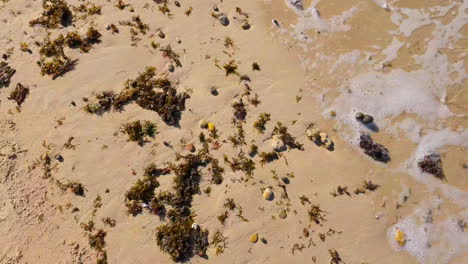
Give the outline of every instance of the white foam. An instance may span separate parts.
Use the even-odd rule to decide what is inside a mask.
[[[456,215],[449,217],[444,221],[432,224],[424,219],[426,214],[430,210],[434,211],[440,205],[440,201],[431,201],[429,205],[423,205],[411,215],[402,219],[394,225],[389,228],[387,234],[389,242],[396,251],[405,250],[418,259],[419,263],[432,264],[445,264],[449,263],[451,259],[468,253],[468,235],[460,229],[457,223],[458,219],[468,219],[468,209]],[[398,245],[394,238],[395,232],[397,228],[406,234],[406,244],[402,247]]]
[[[445,129],[446,130],[435,131],[431,131],[421,138],[418,146],[409,159],[405,163],[405,167],[401,168],[419,182],[426,184],[430,189],[434,190],[439,189],[443,194],[443,195],[454,203],[465,208],[468,206],[468,192],[459,189],[430,175],[421,171],[417,163],[426,155],[432,153],[437,153],[442,154],[443,150],[442,147],[447,146],[459,146],[468,147],[468,131],[464,130],[460,132],[453,131]]]

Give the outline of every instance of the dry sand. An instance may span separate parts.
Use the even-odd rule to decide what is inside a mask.
[[[204,169],[200,189],[211,186],[211,194],[201,193],[194,196],[192,211],[198,224],[212,235],[218,230],[227,238],[227,246],[220,256],[211,245],[204,256],[190,258],[193,263],[330,263],[329,249],[336,249],[344,263],[402,263],[459,264],[468,262],[468,236],[461,226],[468,221],[467,125],[468,9],[467,2],[454,0],[423,1],[409,0],[360,0],[302,1],[303,11],[282,0],[195,1],[180,0],[181,7],[176,7],[172,0],[168,4],[173,16],[169,17],[159,11],[157,1],[125,0],[134,8],[117,9],[115,1],[91,1],[102,6],[102,14],[76,20],[71,26],[48,30],[28,23],[42,13],[42,1],[0,1],[0,53],[15,48],[7,63],[17,71],[8,86],[0,89],[0,263],[95,263],[97,254],[90,246],[80,223],[93,219],[97,227],[104,229],[108,263],[172,263],[170,257],[161,251],[156,242],[156,228],[165,223],[147,210],[136,216],[129,215],[125,206],[125,193],[143,174],[145,167],[152,162],[161,167],[178,153],[187,154],[183,142],[193,143],[197,149],[201,149],[199,120],[205,119],[217,126],[221,148],[210,151],[225,169],[223,184],[211,184],[209,173]],[[99,115],[85,113],[83,99],[101,91],[121,92],[127,79],[133,79],[149,65],[165,73],[168,59],[150,45],[151,41],[172,47],[179,54],[182,66],[167,76],[178,84],[178,90],[190,93],[178,127],[166,125],[157,113],[129,103],[122,112],[112,111]],[[85,53],[65,48],[66,55],[79,60],[75,69],[54,80],[41,74],[37,62],[40,57],[35,41],[41,42],[49,30],[53,36],[72,31],[84,32],[92,22],[101,33],[101,42]],[[223,160],[223,154],[233,158],[242,149],[246,152],[253,141],[261,152],[273,150],[269,136],[279,120],[305,149],[284,151],[280,159],[261,166],[256,155],[254,177],[246,183],[244,171],[233,172]],[[247,102],[247,117],[244,125],[246,146],[236,148],[226,139],[235,133],[231,103],[243,93],[246,83],[262,102],[256,107]],[[147,120],[157,123],[159,134],[141,147],[118,131],[124,122]],[[390,149],[391,161],[386,164],[375,161],[364,154],[356,142],[361,131],[371,133],[373,139]],[[431,150],[441,154],[446,181],[421,173],[414,163]],[[335,143],[333,152],[317,146],[304,135],[311,122],[317,128],[328,133]],[[136,15],[149,25],[148,32],[133,47],[129,28],[118,23]],[[52,159],[52,177],[44,180],[41,166],[34,166],[46,152],[63,156],[63,162]],[[8,97],[18,82],[29,86],[30,92],[20,109]],[[231,197],[242,210],[245,222],[232,211],[223,226],[216,217],[226,211],[222,205]],[[357,110],[374,115],[380,131],[373,133],[353,118]],[[59,189],[54,180],[81,182],[86,188],[84,197]],[[302,194],[324,211],[325,219],[319,224],[309,220],[310,203],[300,204]],[[234,59],[241,74],[247,74],[252,81],[241,81],[234,75],[226,76],[221,66]],[[272,115],[263,135],[256,132],[252,125],[263,111]],[[353,192],[366,179],[381,186],[376,190],[357,195]],[[291,172],[295,175],[286,186],[289,200],[281,196],[283,191],[273,173],[281,178]],[[171,190],[173,174],[159,177],[160,186],[155,191]],[[231,20],[227,27],[211,15],[214,5]],[[397,227],[406,233],[406,244],[401,248],[393,238]],[[272,186],[275,196],[273,201],[263,200],[261,188]],[[236,12],[236,6],[249,15],[250,30],[242,30],[243,16]],[[338,186],[346,186],[351,195],[331,196]],[[99,194],[103,205],[93,214],[93,202]],[[248,242],[254,232],[268,242]],[[105,28],[113,22],[120,32],[114,35]],[[101,218],[115,219],[116,227],[104,225]],[[20,51],[21,42],[28,43],[32,53]],[[225,36],[233,39],[234,47],[224,47]],[[73,136],[74,150],[62,146]],[[279,219],[278,211],[288,209],[287,218]],[[209,93],[212,86],[218,87],[218,97]],[[261,71],[252,71],[253,62],[258,62]],[[78,6],[82,1],[68,0],[68,4]],[[158,38],[158,28],[166,34],[164,39]],[[190,7],[194,7],[189,16],[183,13]],[[431,210],[432,222],[425,218]],[[322,242],[319,236],[328,233]]]

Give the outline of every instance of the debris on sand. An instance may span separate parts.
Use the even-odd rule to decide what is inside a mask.
[[[122,131],[128,135],[129,139],[129,141],[133,141],[137,142],[141,145],[142,145],[147,141],[146,137],[149,137],[154,138],[155,134],[157,133],[155,124],[149,121],[144,121],[142,122],[139,120],[133,122],[125,123],[122,128]]]
[[[245,21],[242,22],[242,29],[247,30],[249,30],[251,26],[250,26],[249,22],[245,20]]]
[[[371,124],[374,120],[374,119],[371,115],[360,113],[362,112],[358,112],[355,116],[356,120],[357,120],[363,123],[363,124],[367,125]]]
[[[317,129],[312,128],[308,128],[306,131],[306,137],[315,143],[319,146],[322,146],[329,150],[332,150],[334,146],[334,142],[333,141],[328,135],[328,134]]]
[[[258,118],[258,120],[254,122],[253,126],[258,132],[258,133],[262,134],[265,132],[266,128],[265,126],[267,122],[268,122],[272,119],[271,118],[270,114],[266,113],[261,113]]]
[[[16,102],[19,107],[20,107],[25,100],[27,96],[29,93],[29,88],[26,87],[20,83],[18,83],[14,90],[12,90],[8,98],[10,100],[12,100]]]
[[[269,201],[273,200],[274,196],[273,192],[270,188],[266,188],[263,192],[263,197],[264,199]]]
[[[418,162],[418,165],[423,172],[431,174],[440,179],[443,180],[445,179],[445,175],[442,166],[442,161],[440,155],[436,154],[432,153],[434,154],[429,154],[425,156],[422,160]]]
[[[395,240],[402,248],[406,243],[406,236],[404,232],[397,228],[395,232]]]
[[[340,263],[344,264],[344,263],[336,249],[330,249],[328,250],[331,258],[330,263],[331,264],[342,264]]]
[[[224,26],[228,26],[230,22],[228,18],[226,17],[228,16],[222,15],[219,17],[219,22]]]
[[[72,13],[65,0],[43,0],[42,3],[43,11],[40,17],[29,22],[31,26],[37,25],[41,25],[47,28],[53,29],[57,28],[61,25],[62,26],[66,26],[72,22],[73,17]]]
[[[105,112],[109,111],[111,109],[116,95],[111,91],[104,91],[96,94],[95,97],[97,101],[94,103],[89,103],[82,109],[87,113],[100,115]]]
[[[8,65],[8,63],[2,61],[1,63],[0,61],[0,88],[8,86],[10,82],[11,77],[16,73],[16,70],[12,68]]]
[[[205,129],[209,128],[208,127],[208,122],[205,120],[200,120],[199,122],[200,128]]]
[[[256,243],[258,240],[258,233],[254,233],[249,239],[250,242],[252,243]]]
[[[360,137],[360,146],[368,156],[372,157],[374,160],[386,163],[391,160],[390,159],[389,152],[383,145],[376,143],[375,144],[369,134],[362,134]]]
[[[156,77],[156,68],[152,67],[147,67],[144,72],[139,75],[136,79],[130,79],[126,81],[124,89],[116,96],[113,99],[112,105],[115,110],[122,110],[123,106],[132,102],[136,102],[136,104],[145,109],[157,112],[166,124],[172,126],[177,126],[181,116],[181,112],[185,110],[185,101],[190,97],[186,92],[178,93],[172,82],[164,75]]]
[[[302,144],[298,143],[294,137],[290,134],[285,126],[283,126],[281,122],[277,122],[277,124],[273,130],[272,134],[272,138],[274,135],[278,136],[282,143],[286,146],[292,149],[304,150]]]
[[[319,224],[322,222],[326,220],[324,216],[324,211],[322,211],[318,205],[311,205],[311,209],[308,211],[309,217],[311,222],[316,222],[314,223]]]

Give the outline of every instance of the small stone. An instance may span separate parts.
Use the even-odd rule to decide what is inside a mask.
[[[290,182],[289,178],[285,176],[284,175],[281,179],[285,184],[289,184]]]
[[[158,35],[161,39],[164,39],[166,36],[164,32],[160,31],[159,30]]]
[[[199,124],[200,126],[200,128],[205,129],[209,128],[208,127],[208,122],[205,120],[200,120]]]
[[[193,223],[191,227],[193,228],[191,229],[198,230],[200,229],[200,227],[197,223]]]
[[[195,153],[195,146],[193,144],[189,144],[185,146],[185,149],[188,151],[193,153],[194,151]]]
[[[222,15],[221,17],[220,15],[219,22],[224,26],[228,26],[229,24],[230,23],[228,18],[224,15]]]
[[[330,114],[333,118],[334,117],[336,116],[336,111],[331,111]]]
[[[357,112],[355,116],[356,120],[361,121],[362,121],[362,120],[364,116],[364,114],[360,112]]]
[[[266,188],[263,193],[263,198],[266,200],[271,200],[269,201],[273,200],[274,196],[274,195],[271,189],[270,188]]]
[[[249,240],[251,243],[256,243],[258,240],[258,233],[256,233],[252,235]]]
[[[274,19],[272,21],[275,26],[280,27],[280,24],[278,20]]]
[[[209,90],[210,90],[210,92],[213,96],[217,96],[219,94],[217,90],[217,87],[215,86],[211,86]]]
[[[262,243],[267,244],[267,240],[263,237],[260,239]]]
[[[285,219],[287,217],[287,213],[286,210],[282,209],[279,213],[279,217],[282,219]]]
[[[167,71],[172,72],[176,71],[175,70],[175,68],[173,64],[172,63],[168,63],[166,66]]]
[[[372,116],[366,114],[366,115],[363,116],[362,123],[367,125],[372,123],[374,119]]]
[[[55,159],[59,161],[59,162],[63,162],[64,160],[63,156],[60,155],[60,154],[56,154],[58,155],[55,155]]]
[[[174,1],[174,3],[176,7],[180,7],[181,5],[179,1]]]
[[[247,30],[249,30],[251,26],[250,25],[248,22],[249,21],[243,21],[242,25],[242,29]]]

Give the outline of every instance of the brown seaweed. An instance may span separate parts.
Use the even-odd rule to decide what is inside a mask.
[[[72,13],[70,9],[65,0],[43,0],[42,3],[43,11],[40,17],[29,22],[31,26],[37,25],[41,25],[47,28],[53,29],[57,28],[61,25],[65,27],[71,24],[73,17]]]
[[[29,89],[30,88],[26,87],[20,83],[17,83],[17,85],[14,90],[12,90],[8,98],[10,100],[12,100],[16,102],[18,106],[19,108],[25,100],[27,96],[29,93]]]
[[[8,86],[10,82],[11,78],[16,72],[16,70],[12,68],[8,65],[8,63],[2,61],[1,63],[0,61],[0,88]]]
[[[376,143],[375,144],[369,134],[362,134],[360,137],[360,147],[365,151],[363,152],[374,159],[374,160],[386,163],[391,160],[390,159],[389,152],[387,148],[386,149],[383,145]]]
[[[440,155],[432,153],[434,154],[431,154],[425,155],[423,159],[418,162],[418,165],[423,172],[431,174],[438,178],[438,179],[445,180],[445,176],[442,165],[442,161]]]

